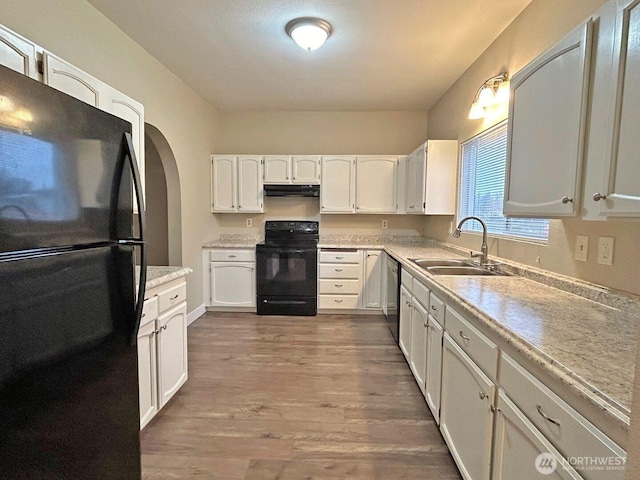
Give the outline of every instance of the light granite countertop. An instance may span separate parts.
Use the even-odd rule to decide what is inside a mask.
[[[147,268],[146,291],[171,281],[185,276],[193,272],[192,268],[177,266],[148,266]]]
[[[504,260],[504,269],[516,275],[505,277],[480,277],[432,276],[411,262],[411,258],[468,258],[468,251],[421,237],[412,237],[321,235],[318,248],[367,248],[384,250],[402,263],[404,268],[433,289],[442,300],[452,302],[460,313],[473,318],[481,326],[553,378],[567,387],[576,395],[594,406],[619,428],[626,432],[629,426],[636,353],[636,333],[640,319],[640,299],[614,290]],[[251,248],[259,239],[239,236],[206,243],[203,248]]]

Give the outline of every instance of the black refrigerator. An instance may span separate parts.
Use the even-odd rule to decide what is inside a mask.
[[[131,142],[131,124],[0,65],[0,479],[140,479],[139,409],[136,337],[141,314],[146,276],[146,255],[144,245],[144,211],[133,216],[133,195],[142,206],[139,178]],[[139,279],[134,278],[135,262],[141,265]]]

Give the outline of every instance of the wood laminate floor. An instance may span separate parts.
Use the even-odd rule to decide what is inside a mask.
[[[141,433],[143,479],[297,480],[376,479],[384,480],[407,479],[413,480],[460,479],[459,474],[435,423],[399,349],[394,343],[382,316],[321,315],[314,317],[257,316],[253,314],[207,313],[188,328],[189,380],[171,401]]]

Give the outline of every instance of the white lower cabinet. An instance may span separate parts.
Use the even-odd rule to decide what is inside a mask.
[[[209,262],[209,302],[207,306],[216,307],[256,307],[256,295],[255,250],[251,249],[236,250],[228,249],[216,249],[205,252],[205,260]]]
[[[363,252],[364,258],[364,293],[362,302],[364,308],[381,309],[383,304],[382,299],[384,265],[385,267],[383,251],[378,250],[367,250]]]
[[[425,389],[425,398],[428,405],[437,424],[440,422],[440,402],[442,358],[442,347],[444,328],[429,314],[427,329],[426,348]]]
[[[399,313],[399,346],[408,363],[410,362],[412,325],[411,322],[411,292],[403,285],[400,286],[400,296],[399,300],[400,304]]]
[[[426,308],[413,298],[411,304],[411,339],[410,362],[410,366],[414,376],[423,394],[425,394],[425,376],[427,356],[427,339],[428,313]]]
[[[147,292],[141,323],[137,338],[140,418],[141,430],[173,396],[188,379],[186,283],[182,280],[175,280],[169,283],[153,289]]]
[[[445,331],[443,345],[440,429],[454,459],[464,479],[469,480],[488,480],[490,475],[492,433],[494,416],[492,402],[495,396],[495,385],[451,338]]]
[[[157,341],[159,409],[163,407],[186,381],[188,376],[187,363],[187,338],[186,334],[187,328],[187,306],[184,302],[158,317],[157,323],[158,327]]]
[[[496,421],[492,470],[492,480],[537,480],[544,478],[555,480],[579,480],[583,478],[567,463],[563,462],[562,456],[544,436],[527,418],[500,388],[496,414]]]

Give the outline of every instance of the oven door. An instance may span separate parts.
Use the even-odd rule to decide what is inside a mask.
[[[279,247],[268,245],[256,245],[256,270],[257,274],[256,283],[258,296],[279,297],[317,297],[317,247]]]

